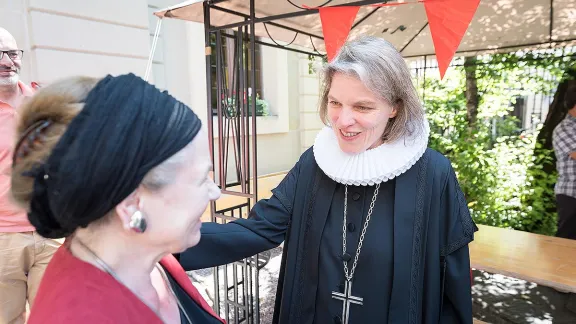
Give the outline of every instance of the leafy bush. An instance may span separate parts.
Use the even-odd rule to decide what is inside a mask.
[[[433,79],[426,79],[426,88],[425,105],[431,128],[430,146],[448,157],[451,161],[467,200],[472,216],[477,223],[493,226],[511,228],[552,235],[555,231],[556,214],[550,211],[554,204],[545,193],[549,191],[556,179],[556,174],[546,174],[540,167],[550,156],[549,152],[539,156],[534,155],[537,133],[518,132],[517,119],[508,115],[512,98],[492,92],[483,94],[479,109],[479,121],[471,128],[467,119],[464,72],[462,68],[456,68],[450,74],[450,78],[441,82]]]

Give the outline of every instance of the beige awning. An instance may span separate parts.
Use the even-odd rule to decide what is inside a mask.
[[[499,49],[534,47],[540,44],[559,46],[576,43],[576,0],[481,0],[479,7],[457,51],[473,54],[480,54]],[[395,45],[405,57],[433,55],[434,49],[423,3],[412,3],[400,6],[376,8],[371,6],[362,6],[356,18],[356,26],[351,30],[350,37],[367,34],[383,37]],[[270,24],[257,23],[255,35],[265,40],[271,38],[282,45],[294,41],[292,45],[304,47],[309,51],[317,50],[324,53],[324,40],[299,33],[294,40],[296,33]],[[191,0],[156,12],[155,16],[172,18],[196,22],[203,22],[203,0]],[[272,22],[294,29],[322,37],[322,29],[318,13],[311,15],[279,19]],[[255,0],[256,17],[260,18],[301,11],[285,0]],[[242,22],[244,18],[211,8],[210,21],[212,26],[221,26]],[[216,6],[249,15],[249,0],[230,0],[217,3]],[[323,4],[327,0],[291,0],[293,4],[313,7]],[[357,0],[333,0],[328,6],[357,2]],[[397,2],[414,2],[414,0],[401,0]]]

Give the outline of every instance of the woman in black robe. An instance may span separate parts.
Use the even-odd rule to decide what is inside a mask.
[[[277,246],[284,241],[283,257],[276,299],[274,323],[286,324],[299,323],[472,323],[472,308],[469,251],[468,247],[477,229],[472,220],[454,171],[446,157],[428,148],[429,126],[405,61],[392,45],[379,38],[365,37],[344,45],[334,59],[323,70],[323,87],[321,95],[320,117],[327,126],[318,134],[314,146],[305,152],[283,180],[274,190],[271,198],[259,201],[252,210],[248,219],[242,219],[226,224],[203,223],[201,243],[180,255],[180,262],[187,271],[230,263]]]

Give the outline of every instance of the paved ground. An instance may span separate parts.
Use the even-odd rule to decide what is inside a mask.
[[[576,324],[576,294],[565,294],[552,289],[524,281],[499,275],[494,275],[479,271],[474,271],[473,300],[474,316],[486,322],[496,324],[522,324],[527,323],[542,324],[547,323],[562,324]],[[281,247],[271,251],[270,261],[260,272],[260,324],[271,324],[274,304],[276,286],[281,257]],[[213,304],[214,289],[212,269],[206,269],[189,273],[196,285],[211,305]],[[231,270],[228,277],[229,282],[233,282],[233,275]],[[230,299],[235,297],[230,293]]]
[[[268,324],[272,323],[275,295],[278,278],[279,269],[281,264],[281,258],[282,248],[277,248],[270,251],[270,258],[267,265],[260,270],[259,280],[260,320],[260,324]],[[214,288],[213,273],[212,269],[205,269],[196,271],[188,272],[194,283],[211,306],[213,306],[214,296]],[[230,283],[234,282],[232,271],[229,271],[228,278]],[[231,292],[228,297],[233,300],[234,296]],[[225,275],[221,270],[220,276],[222,279]],[[221,309],[225,309],[223,303],[220,303]],[[220,296],[224,296],[224,292],[222,288]],[[234,318],[233,312],[230,313],[231,319]],[[233,324],[234,320],[228,321]]]
[[[473,302],[475,317],[489,323],[498,324],[543,323],[566,324],[576,324],[576,294],[562,293],[550,288],[537,285],[533,283],[504,276],[491,274],[479,271],[474,271]]]

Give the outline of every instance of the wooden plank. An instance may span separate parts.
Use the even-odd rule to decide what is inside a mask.
[[[475,319],[473,319],[473,324],[488,324],[488,323]]]
[[[263,176],[259,177],[258,182],[258,199],[264,199],[268,198],[272,196],[271,190],[275,188],[282,180],[287,173],[282,171],[281,173],[277,173]],[[218,210],[235,206],[246,202],[246,198],[230,195],[222,194],[220,198],[216,201]],[[208,207],[202,216],[202,221],[210,221],[210,207]],[[240,186],[233,187],[227,188],[227,190],[241,192]]]
[[[471,264],[473,268],[516,278],[565,291],[576,293],[576,240],[571,240],[519,231],[488,226],[478,225],[479,230],[475,235],[475,240],[470,244]]]

